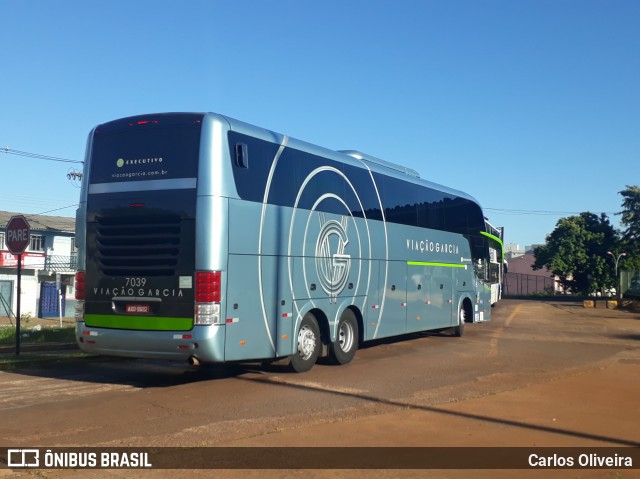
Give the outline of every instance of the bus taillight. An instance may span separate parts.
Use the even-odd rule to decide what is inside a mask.
[[[85,272],[79,270],[75,275],[75,317],[76,321],[84,321],[85,287]]]
[[[204,325],[217,324],[221,323],[220,317],[221,285],[221,271],[200,271],[196,272],[195,291],[195,324]]]
[[[85,272],[81,271],[77,271],[75,275],[75,300],[85,300]]]
[[[221,294],[221,271],[201,271],[196,273],[195,301],[198,303],[203,303],[220,302]]]

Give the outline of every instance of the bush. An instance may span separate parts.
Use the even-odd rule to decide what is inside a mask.
[[[21,343],[45,343],[50,342],[63,343],[75,341],[75,327],[71,324],[70,326],[58,327],[49,328],[49,327],[35,329],[25,329],[21,328]],[[0,345],[15,345],[16,341],[16,331],[15,327],[0,327]]]

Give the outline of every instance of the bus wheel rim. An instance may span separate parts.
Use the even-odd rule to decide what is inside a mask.
[[[303,360],[308,360],[313,354],[316,348],[316,338],[314,333],[309,327],[305,325],[300,330],[298,336],[298,351],[300,355]]]
[[[338,337],[339,345],[342,351],[346,352],[350,351],[353,346],[354,340],[354,332],[353,328],[351,324],[347,322],[343,322],[340,326],[338,333]]]

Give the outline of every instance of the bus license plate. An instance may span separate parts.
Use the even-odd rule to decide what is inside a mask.
[[[127,304],[126,307],[126,313],[131,314],[146,314],[150,312],[150,305],[146,304]]]

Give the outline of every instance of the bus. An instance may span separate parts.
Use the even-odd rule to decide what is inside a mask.
[[[483,233],[489,240],[488,246],[489,248],[489,257],[488,270],[485,274],[489,282],[491,290],[491,305],[495,306],[502,297],[503,286],[506,272],[507,264],[504,253],[504,227],[494,227],[485,217],[485,233]]]
[[[470,195],[421,179],[417,171],[354,151],[332,151],[215,113],[159,113],[125,118],[98,125],[90,133],[87,144],[80,203],[77,213],[76,335],[80,350],[101,355],[186,361],[192,364],[286,360],[293,372],[309,371],[320,356],[338,364],[350,363],[362,342],[420,331],[447,330],[461,337],[466,324],[490,320],[490,286],[486,272],[489,250],[482,209]]]

